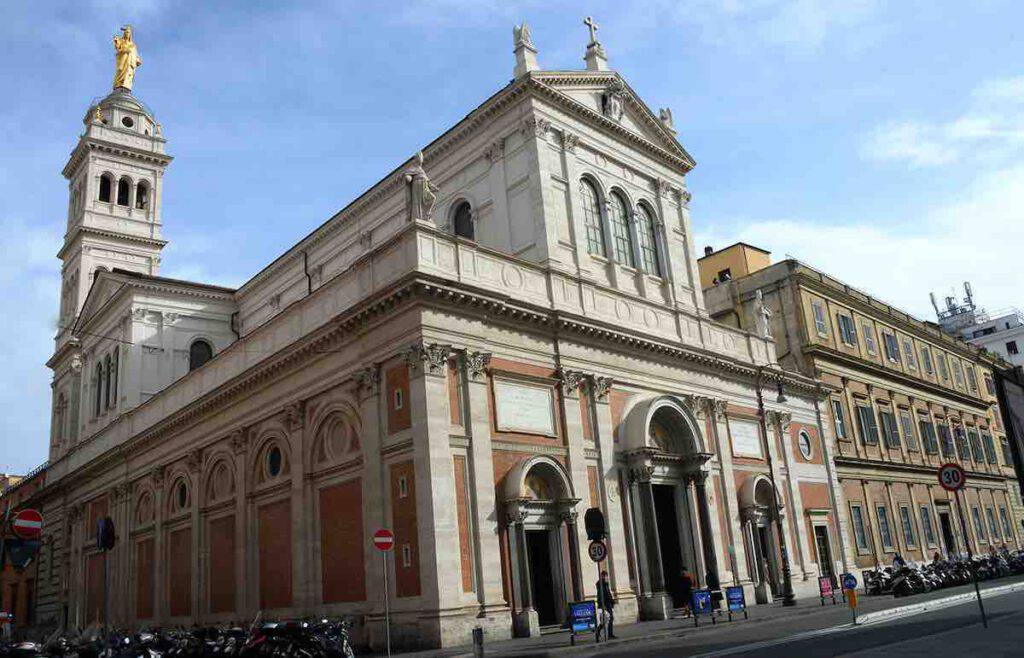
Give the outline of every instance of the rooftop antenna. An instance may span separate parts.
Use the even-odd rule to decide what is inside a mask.
[[[937,316],[942,316],[938,306],[935,294],[934,292],[929,292],[931,303],[934,309]]]
[[[965,304],[973,309],[974,306],[973,301],[972,290],[969,282],[965,281],[964,283],[965,297]]]

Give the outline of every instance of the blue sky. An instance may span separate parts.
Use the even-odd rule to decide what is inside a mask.
[[[512,77],[512,24],[528,19],[543,68],[579,69],[588,35],[581,18],[593,14],[611,63],[652,106],[673,108],[680,139],[699,164],[689,177],[697,243],[722,246],[740,239],[798,257],[923,318],[933,318],[927,295],[971,280],[979,302],[991,309],[1022,305],[1024,230],[1024,45],[1020,37],[1024,6],[1011,1],[729,0],[562,2],[439,0],[420,2],[175,2],[170,0],[35,2],[10,1],[0,6],[0,200],[0,285],[6,309],[0,316],[0,471],[25,471],[46,458],[49,422],[49,372],[43,364],[52,351],[67,187],[60,174],[91,99],[109,92],[112,68],[111,36],[131,21],[143,61],[134,90],[156,112],[175,158],[165,180],[165,274],[236,286],[499,88]]]

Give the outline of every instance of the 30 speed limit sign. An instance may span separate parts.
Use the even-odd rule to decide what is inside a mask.
[[[604,561],[607,556],[607,546],[601,541],[593,541],[589,544],[588,551],[591,560],[597,563]]]
[[[947,463],[939,468],[938,475],[939,482],[942,487],[948,491],[955,492],[963,487],[966,479],[966,475],[962,467],[954,463]]]

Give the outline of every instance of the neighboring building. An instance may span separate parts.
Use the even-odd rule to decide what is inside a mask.
[[[726,248],[716,252],[710,246],[704,247],[704,256],[698,260],[700,277],[702,289],[737,278],[740,278],[771,264],[770,252],[742,242],[738,242]]]
[[[0,494],[10,487],[12,487],[21,481],[22,477],[17,475],[2,473],[0,473]]]
[[[87,110],[84,133],[64,170],[71,192],[63,265],[62,327],[50,365],[54,372],[53,432],[45,487],[30,500],[43,510],[48,549],[40,558],[39,616],[79,627],[97,619],[103,559],[92,541],[98,518],[111,516],[120,540],[110,555],[112,622],[119,626],[213,623],[254,616],[356,615],[360,640],[382,643],[381,559],[369,540],[378,527],[392,527],[398,541],[390,563],[392,637],[401,645],[465,644],[475,626],[495,637],[536,634],[540,625],[561,623],[567,601],[593,595],[596,577],[578,515],[591,505],[602,508],[608,520],[611,576],[620,620],[667,617],[683,563],[705,584],[741,584],[752,601],[778,590],[782,555],[767,511],[774,496],[781,498],[796,591],[815,594],[817,575],[849,568],[850,553],[837,524],[843,503],[830,472],[833,438],[815,414],[822,388],[810,377],[778,368],[772,340],[710,321],[700,289],[684,177],[695,163],[679,143],[667,109],[655,116],[617,73],[609,71],[602,46],[591,38],[583,71],[541,71],[527,26],[516,29],[514,80],[236,290],[158,277],[164,170],[170,161],[159,122],[135,96],[120,88]],[[756,383],[773,392],[766,400],[767,437],[759,432]],[[775,457],[769,474],[764,447]],[[781,383],[789,401],[773,394]]]
[[[990,312],[977,308],[973,300],[973,295],[969,284],[965,282],[965,299],[961,302],[957,302],[955,297],[948,295],[945,299],[946,308],[941,311],[932,294],[932,303],[937,315],[940,327],[946,332],[959,337],[996,355],[1014,366],[1024,366],[1024,315],[1020,310],[1013,308]]]
[[[0,610],[14,614],[13,626],[18,629],[33,625],[37,622],[35,601],[36,593],[35,584],[39,576],[38,554],[24,569],[15,568],[8,559],[0,570]],[[45,466],[35,470],[23,477],[19,476],[3,475],[0,479],[5,479],[7,483],[0,492],[0,517],[14,513],[26,506],[26,502],[43,486],[45,479]],[[44,545],[44,550],[48,550],[48,546]]]
[[[787,260],[703,291],[711,317],[748,330],[770,312],[770,330],[776,341],[781,366],[835,387],[825,412],[835,435],[835,463],[846,506],[845,517],[860,568],[890,563],[897,552],[909,559],[929,559],[936,551],[961,552],[965,546],[951,495],[939,487],[936,470],[943,462],[959,461],[969,473],[966,487],[968,540],[976,554],[994,546],[1021,547],[1021,522],[1024,516],[1010,452],[1003,429],[991,373],[999,361],[948,334],[797,260]]]

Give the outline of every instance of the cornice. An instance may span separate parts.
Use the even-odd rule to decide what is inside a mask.
[[[166,166],[174,159],[172,155],[143,150],[130,146],[107,141],[88,136],[82,136],[62,170],[62,175],[66,178],[70,178],[72,174],[78,167],[89,151],[97,151],[121,157],[130,158],[162,166]]]
[[[937,470],[934,466],[881,461],[855,457],[835,455],[834,461],[838,469],[845,466],[857,468],[880,470],[884,472],[880,477],[891,478],[894,471],[901,471],[918,474],[926,474],[937,482]],[[1008,481],[1016,481],[1016,477],[973,470],[965,468],[970,480],[985,480],[1004,484]],[[853,478],[862,479],[862,475],[858,473],[845,473],[840,471],[836,473],[839,478]]]
[[[881,379],[894,380],[900,384],[909,388],[924,389],[937,396],[941,396],[962,404],[987,411],[994,403],[967,395],[953,389],[949,389],[927,381],[909,376],[903,373],[887,369],[869,361],[851,356],[828,347],[813,343],[802,346],[803,352],[807,355],[819,357],[840,363],[846,367],[868,373]]]
[[[80,234],[85,234],[141,244],[162,249],[168,242],[160,239],[138,236],[116,232],[89,226],[77,225],[73,230],[66,235],[64,243],[57,254],[58,258],[63,259],[67,251],[72,247],[74,240],[78,238]]]

